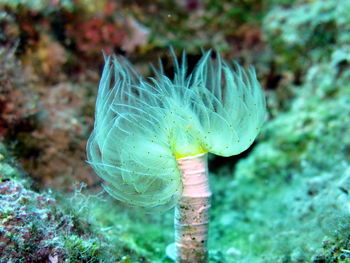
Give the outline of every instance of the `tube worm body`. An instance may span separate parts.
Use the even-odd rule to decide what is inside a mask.
[[[208,261],[207,241],[211,192],[209,186],[208,177],[207,154],[198,154],[200,155],[191,156],[178,159],[178,164],[182,175],[183,193],[175,209],[174,226],[175,224],[175,239],[176,261],[180,263],[204,263]]]
[[[181,263],[207,263],[207,231],[211,195],[208,183],[207,152],[222,156],[236,155],[246,150],[253,142],[263,125],[266,115],[266,106],[265,99],[254,69],[245,70],[236,63],[230,63],[222,60],[219,54],[213,57],[211,52],[205,52],[192,72],[188,72],[185,52],[180,62],[173,51],[175,76],[171,79],[166,76],[161,63],[159,69],[154,68],[155,78],[143,78],[124,57],[106,57],[106,62],[101,79],[96,104],[94,129],[87,143],[87,161],[104,181],[104,188],[112,196],[122,202],[154,211],[163,211],[176,206],[175,217],[176,241],[175,239],[176,260]]]

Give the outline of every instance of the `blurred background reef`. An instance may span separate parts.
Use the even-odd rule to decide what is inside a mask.
[[[102,51],[124,55],[146,76],[150,76],[149,63],[157,63],[158,57],[162,58],[167,74],[173,76],[169,47],[173,47],[179,56],[183,49],[188,53],[189,67],[193,67],[204,49],[216,49],[227,59],[234,59],[245,65],[254,64],[267,97],[269,117],[258,140],[246,153],[234,158],[222,158],[210,156],[211,181],[213,196],[210,231],[210,262],[242,262],[313,263],[350,262],[350,1],[344,0],[162,0],[143,1],[121,0],[0,0],[0,262],[122,262],[126,263],[147,262],[171,262],[165,255],[165,248],[173,240],[172,211],[163,214],[145,215],[124,206],[101,191],[99,179],[85,162],[85,144],[93,124],[94,105],[103,61]]]

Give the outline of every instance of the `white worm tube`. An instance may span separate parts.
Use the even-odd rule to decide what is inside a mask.
[[[207,238],[208,234],[208,228],[210,201],[211,192],[209,187],[208,176],[207,153],[178,159],[178,164],[182,174],[183,192],[182,196],[175,209],[175,216],[174,220],[175,228],[175,240],[176,262],[181,263],[204,263],[208,262]]]

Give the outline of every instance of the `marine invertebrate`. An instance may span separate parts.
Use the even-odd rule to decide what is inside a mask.
[[[207,52],[203,56],[192,73],[188,75],[185,54],[180,62],[174,58],[175,74],[173,80],[165,76],[161,64],[159,70],[155,70],[155,78],[143,79],[124,58],[107,57],[100,84],[97,98],[94,129],[89,139],[87,147],[88,161],[99,176],[105,180],[105,190],[118,200],[134,205],[156,209],[167,209],[176,205],[175,222],[177,262],[207,262],[206,237],[211,194],[208,183],[207,155],[208,151],[223,156],[237,155],[249,147],[257,135],[265,118],[265,101],[253,68],[245,71],[237,64],[233,67],[218,55],[216,59],[211,58],[211,52]]]

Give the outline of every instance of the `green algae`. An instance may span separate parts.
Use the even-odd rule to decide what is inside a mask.
[[[63,205],[72,200],[67,195],[61,200],[62,195],[54,194],[50,191],[42,192],[37,192],[31,189],[32,182],[24,172],[15,164],[15,160],[6,149],[4,145],[0,143],[0,251],[0,262],[48,262],[89,262],[124,262],[128,258],[135,262],[148,262],[134,252],[124,244],[109,243],[100,233],[95,233],[88,220],[78,215],[79,210],[71,204]],[[77,198],[79,191],[72,197]],[[84,201],[89,199],[85,196]]]

